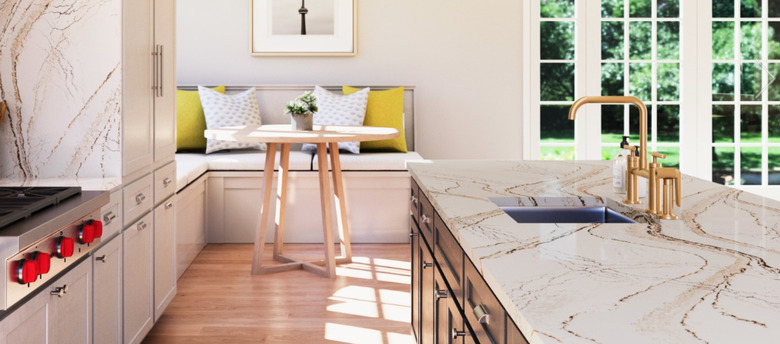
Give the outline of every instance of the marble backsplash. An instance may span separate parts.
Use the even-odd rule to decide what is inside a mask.
[[[121,177],[121,48],[121,0],[2,0],[0,4],[0,97],[7,103],[9,111],[0,126],[0,179],[81,178]]]

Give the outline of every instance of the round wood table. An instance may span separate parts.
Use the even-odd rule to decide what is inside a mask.
[[[228,127],[205,130],[205,137],[211,139],[242,142],[268,143],[264,171],[264,189],[259,225],[255,238],[252,268],[252,274],[260,274],[297,269],[302,269],[335,279],[335,264],[350,263],[352,258],[347,212],[337,142],[368,141],[395,138],[401,134],[394,128],[354,126],[315,126],[313,131],[293,131],[290,124],[274,125]],[[290,143],[309,143],[316,144],[317,149],[321,207],[325,252],[325,259],[320,261],[304,261],[283,255],[283,243]],[[266,234],[277,145],[281,145],[277,191],[276,223],[273,258],[285,264],[262,267],[262,257]],[[333,232],[331,194],[337,198],[336,219],[339,232],[341,256],[335,257]],[[332,175],[333,195],[330,190],[329,169],[327,158],[329,146]]]

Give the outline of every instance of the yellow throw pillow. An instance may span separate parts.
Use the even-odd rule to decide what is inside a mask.
[[[400,137],[384,140],[360,142],[360,151],[392,151],[407,152],[406,142],[404,128],[404,115],[403,100],[404,88],[400,87],[394,89],[377,91],[371,90],[369,93],[365,117],[363,126],[386,127],[396,128],[400,133]],[[353,94],[361,89],[343,85],[342,90],[344,95]]]
[[[177,96],[176,100],[177,104],[177,151],[192,150],[197,150],[206,151],[207,140],[204,136],[204,132],[207,128],[203,109],[198,91],[191,91],[177,90]],[[221,85],[212,89],[223,94],[225,93],[225,86]]]

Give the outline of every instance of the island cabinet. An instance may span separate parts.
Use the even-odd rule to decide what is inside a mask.
[[[410,227],[412,259],[412,324],[417,343],[423,344],[434,343],[486,343],[490,344],[513,343],[528,343],[506,312],[475,266],[466,255],[458,242],[421,189],[413,179],[411,191],[411,212]]]

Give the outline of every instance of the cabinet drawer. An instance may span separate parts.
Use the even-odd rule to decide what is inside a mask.
[[[121,231],[123,225],[122,206],[123,201],[122,196],[122,190],[118,190],[110,193],[110,200],[108,204],[101,208],[101,217],[100,219],[103,223],[103,238],[110,238]]]
[[[154,173],[154,204],[156,205],[169,197],[175,192],[176,186],[176,166],[175,162],[173,162],[158,169]]]
[[[435,243],[434,258],[439,265],[446,280],[452,290],[455,299],[458,305],[463,305],[463,289],[462,285],[463,273],[463,252],[456,240],[439,215],[436,212],[434,222],[436,245]]]
[[[433,234],[434,210],[431,204],[427,198],[424,194],[420,193],[419,196],[420,207],[419,209],[420,213],[419,224],[422,235],[429,245],[433,246],[434,241]]]
[[[125,226],[133,222],[146,212],[151,210],[153,202],[153,190],[152,186],[153,180],[152,175],[148,175],[126,186],[123,190],[123,222]]]
[[[481,343],[504,343],[505,320],[505,312],[495,296],[471,262],[467,260],[466,267],[464,285],[464,314],[475,335]]]
[[[419,207],[420,203],[419,198],[419,188],[416,182],[413,179],[411,183],[410,207],[410,214],[413,220],[419,223],[419,218],[420,214]]]

